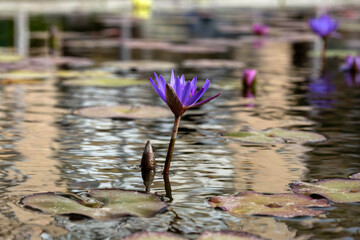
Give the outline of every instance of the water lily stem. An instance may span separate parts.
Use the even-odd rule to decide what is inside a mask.
[[[174,147],[178,130],[179,125],[181,116],[176,116],[175,114],[175,119],[173,128],[171,138],[169,145],[167,154],[164,168],[163,173],[164,175],[169,173],[170,165],[172,159]]]
[[[323,38],[323,42],[322,57],[322,68],[325,69],[326,65],[326,58],[327,42],[327,38],[325,37]]]

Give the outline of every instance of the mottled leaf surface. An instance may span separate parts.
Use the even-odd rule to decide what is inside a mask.
[[[70,194],[52,193],[40,193],[27,196],[22,199],[21,202],[24,206],[29,208],[39,210],[45,213],[56,215],[77,215],[84,216],[98,220],[107,220],[114,219],[125,216],[129,216],[150,217],[167,208],[167,204],[161,201],[156,195],[148,194],[141,192],[116,189],[94,189],[89,191],[89,197],[85,199],[75,195]]]
[[[323,179],[314,183],[310,183],[298,181],[292,183],[290,186],[293,192],[303,194],[316,194],[324,197],[333,202],[337,203],[341,203],[360,202],[360,179]]]
[[[208,200],[212,207],[226,211],[235,216],[250,215],[264,215],[288,218],[300,216],[315,216],[323,213],[323,211],[307,208],[310,207],[328,207],[329,205],[325,199],[314,199],[305,195],[283,193],[285,194],[274,194],[270,195],[250,191],[224,197],[213,197]]]

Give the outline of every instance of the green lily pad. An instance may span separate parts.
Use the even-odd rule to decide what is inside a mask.
[[[336,203],[343,203],[360,202],[360,179],[323,179],[313,183],[309,183],[298,181],[296,181],[290,184],[291,190],[296,193],[311,195],[312,194],[316,194],[328,199],[329,200]]]
[[[83,71],[69,70],[60,70],[55,73],[55,76],[61,78],[65,79],[72,78],[95,78],[93,77],[102,78],[109,78],[114,77],[114,75],[108,72],[100,70],[87,70]]]
[[[246,143],[263,144],[290,143],[288,142],[297,143],[312,143],[325,141],[326,139],[324,136],[316,133],[301,131],[295,131],[278,128],[273,128],[262,131],[255,131],[253,130],[249,131],[229,132],[225,132],[224,135],[226,137],[238,140]]]
[[[122,119],[142,119],[155,118],[168,117],[172,116],[171,111],[166,108],[152,106],[142,105],[117,105],[115,106],[104,106],[90,107],[77,110],[74,113],[84,117],[97,118],[101,118]]]
[[[148,81],[132,79],[128,78],[113,78],[105,77],[103,78],[94,78],[78,79],[74,79],[68,80],[62,84],[65,84],[63,85],[80,86],[85,86],[104,87],[120,87],[131,86],[147,84],[149,82]]]
[[[88,198],[85,199],[79,196],[71,194],[51,193],[39,193],[27,196],[22,199],[21,202],[25,207],[41,211],[42,212],[55,215],[61,215],[84,216],[98,220],[109,220],[127,216],[152,217],[157,213],[166,209],[167,208],[167,204],[161,201],[157,195],[148,194],[141,192],[117,189],[91,189],[88,194]]]
[[[257,235],[255,235],[245,232],[225,231],[213,232],[209,231],[205,231],[196,239],[199,240],[265,240],[265,239]]]
[[[264,134],[260,132],[251,132],[241,131],[239,132],[227,132],[223,135],[226,137],[228,137],[239,140],[246,143],[265,144],[271,144],[281,143],[285,142],[280,139],[272,137],[269,137]]]
[[[225,197],[211,197],[209,200],[210,205],[214,208],[226,211],[235,216],[252,215],[263,215],[289,218],[301,216],[315,216],[323,213],[323,210],[314,210],[307,207],[330,207],[326,199],[314,199],[309,196],[298,194],[291,194],[287,193],[277,194],[265,194],[249,191]]]
[[[264,133],[266,136],[271,137],[281,138],[287,142],[304,143],[308,142],[312,143],[325,141],[326,139],[324,136],[316,133],[301,131],[295,131],[278,128],[270,128],[272,129],[265,130]]]
[[[136,233],[124,238],[123,240],[185,240],[187,239],[178,236],[171,233],[163,232],[142,232],[140,233]]]
[[[183,66],[187,68],[197,68],[201,69],[206,68],[212,69],[219,68],[228,68],[226,69],[240,68],[244,67],[245,64],[242,62],[229,60],[221,59],[188,59],[183,62]]]
[[[14,54],[1,54],[0,57],[0,63],[8,63],[17,62],[21,60],[22,58],[21,56]]]
[[[38,79],[45,79],[53,77],[55,75],[51,72],[41,71],[19,70],[17,71],[8,72],[4,73],[0,73],[0,79],[6,80],[19,81],[29,80]]]
[[[107,62],[103,63],[103,66],[112,70],[112,71],[119,72],[145,72],[164,71],[169,71],[173,69],[176,69],[177,65],[174,63],[166,61],[141,60],[133,60],[131,61],[115,61]]]
[[[354,50],[350,50],[334,49],[328,49],[326,52],[326,57],[333,58],[344,58],[348,56],[349,55],[354,55],[354,56],[358,54],[358,51]],[[312,57],[321,57],[322,55],[322,51],[310,51],[309,54]]]

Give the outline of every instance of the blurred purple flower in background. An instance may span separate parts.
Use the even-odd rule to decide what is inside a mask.
[[[222,93],[220,93],[198,103],[199,100],[207,90],[210,84],[210,82],[207,78],[204,85],[198,92],[197,89],[197,79],[196,75],[191,81],[186,82],[184,75],[175,77],[172,70],[171,75],[170,84],[167,83],[161,75],[159,77],[155,72],[154,74],[157,84],[153,81],[151,77],[149,78],[150,82],[158,94],[176,116],[182,116],[185,111],[190,108],[199,106],[204,104],[219,96]]]
[[[338,22],[335,20],[330,16],[326,14],[325,14],[318,17],[313,18],[309,20],[309,25],[313,32],[314,32],[318,35],[323,38],[327,38],[328,36],[332,34],[337,30],[338,26]]]
[[[350,87],[355,86],[360,86],[360,73],[353,73],[348,72],[345,76],[346,80],[346,85]]]
[[[360,56],[347,56],[346,59],[345,63],[340,67],[340,70],[343,71],[355,73],[360,71]]]
[[[252,30],[254,34],[259,36],[266,35],[269,33],[269,26],[257,23],[256,23],[252,25]]]

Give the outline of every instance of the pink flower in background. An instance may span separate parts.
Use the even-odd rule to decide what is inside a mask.
[[[252,25],[252,30],[254,34],[259,36],[266,35],[269,33],[269,26],[257,23],[256,23]]]
[[[253,69],[244,69],[242,73],[242,80],[243,88],[251,88],[253,85],[255,81],[257,71]]]

